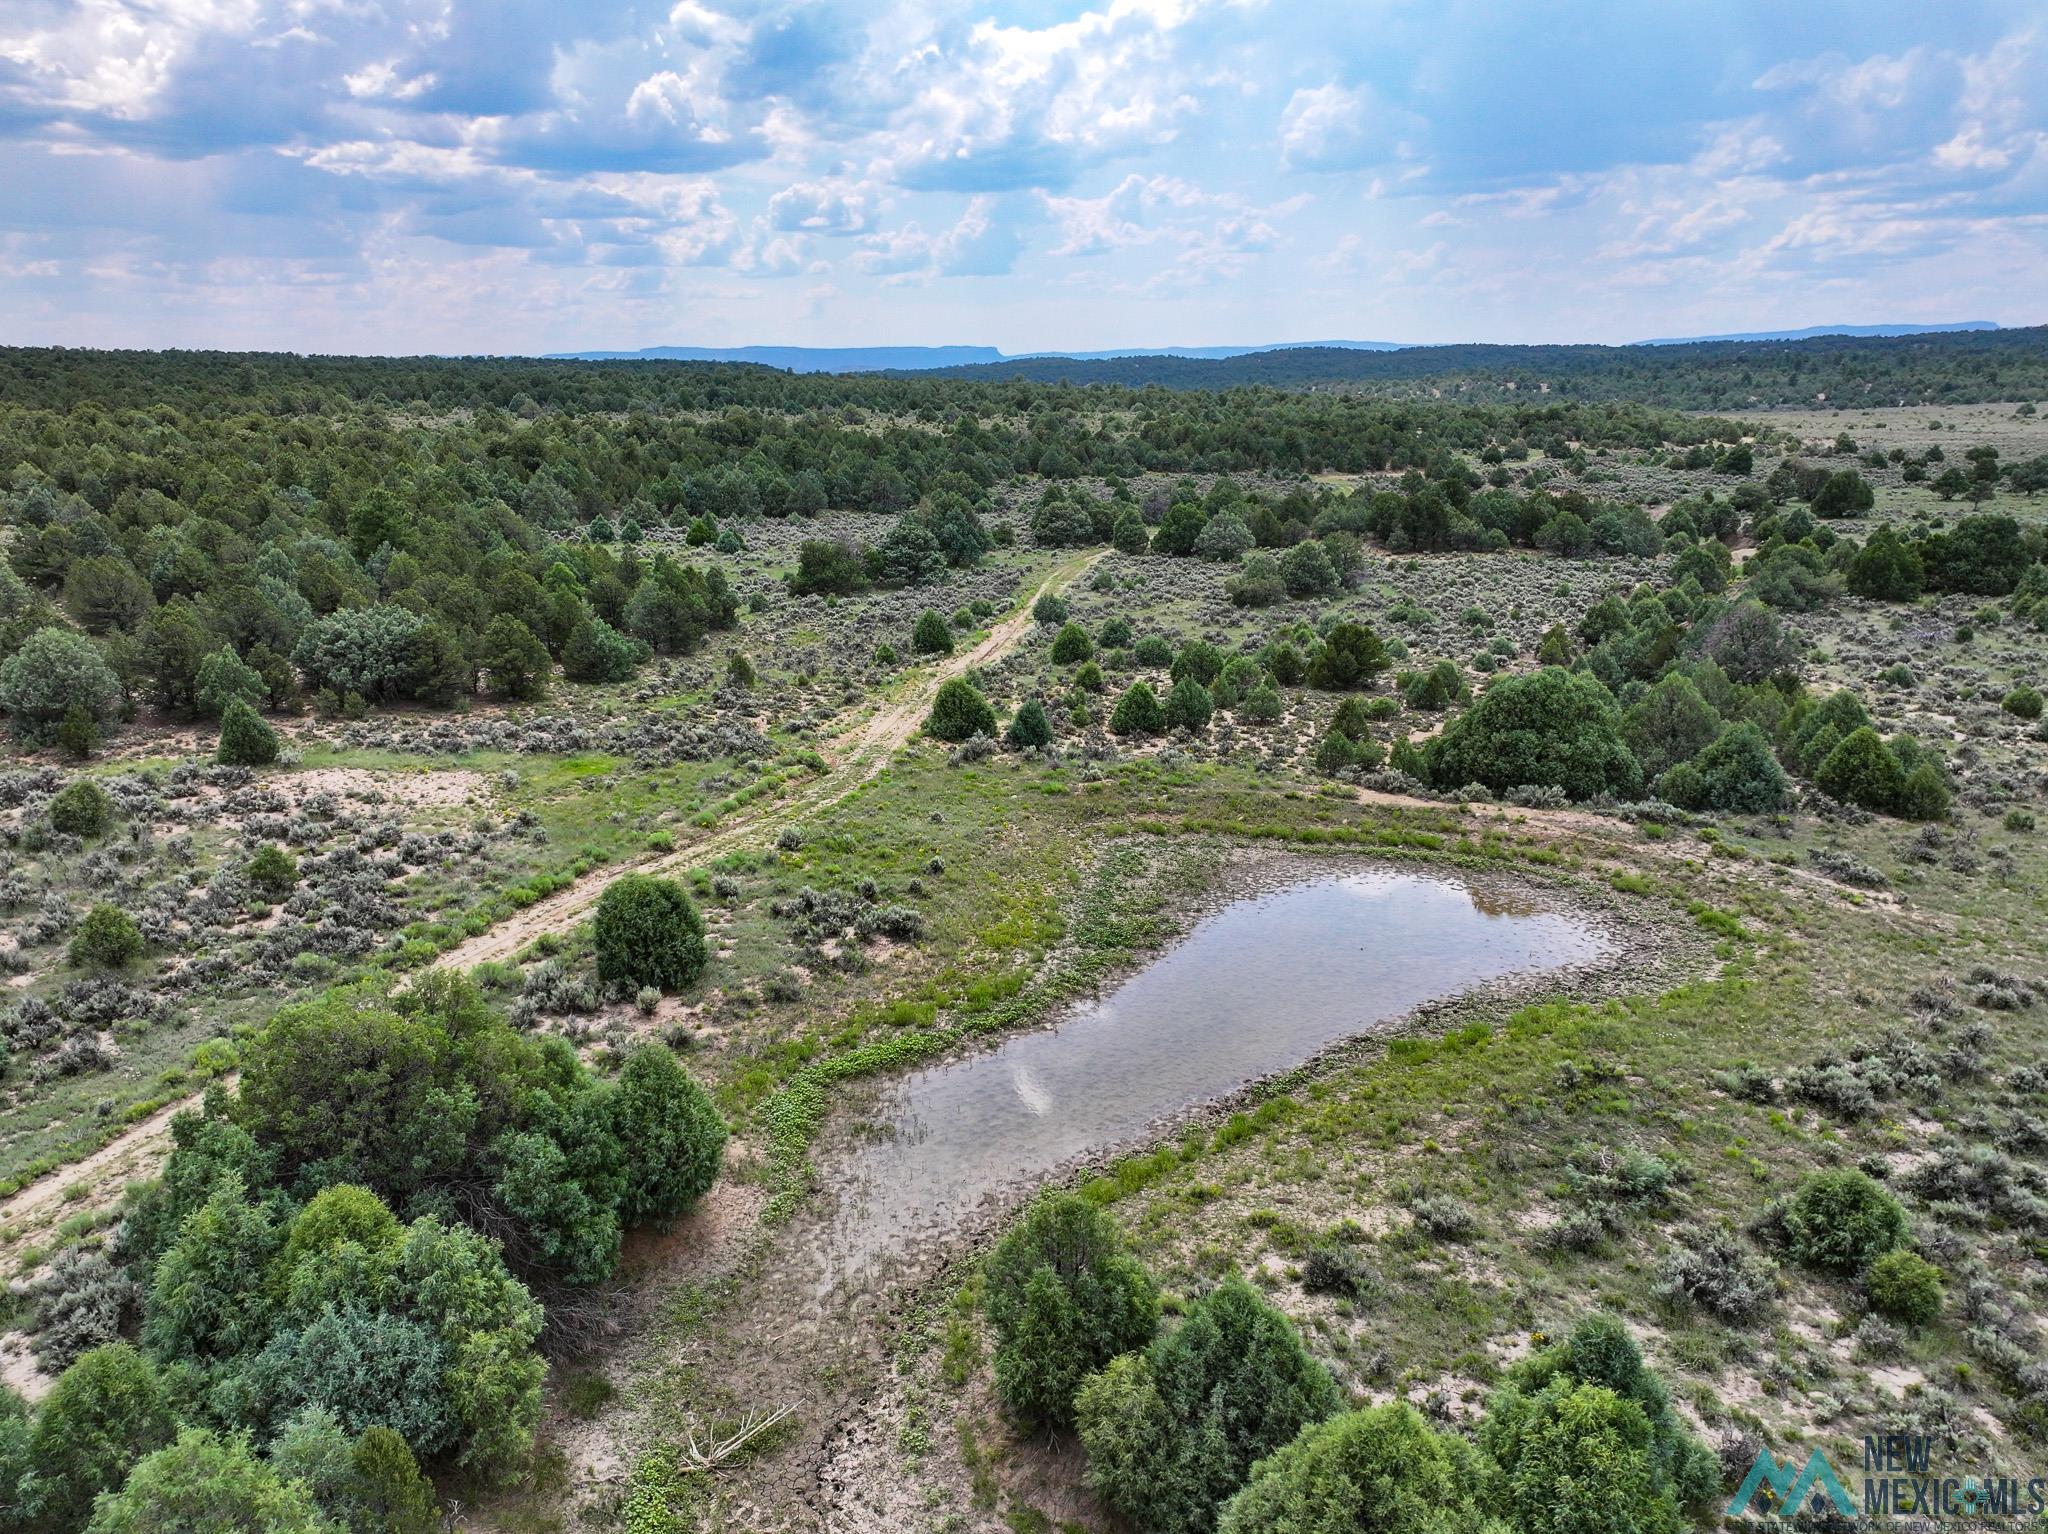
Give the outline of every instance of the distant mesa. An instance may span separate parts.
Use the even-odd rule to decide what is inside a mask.
[[[1235,346],[1177,346],[1079,351],[1039,351],[1011,354],[994,347],[967,345],[835,347],[754,345],[735,347],[652,346],[633,350],[594,350],[549,354],[548,360],[613,361],[675,361],[753,364],[800,373],[916,372],[1030,362],[1096,362],[1126,359],[1163,358],[1216,361],[1288,351],[1340,351],[1389,352],[1438,349],[1433,344],[1332,339]],[[2000,329],[1994,321],[1974,320],[1948,323],[1815,326],[1799,329],[1660,338],[1632,343],[1639,346],[1669,346],[1726,342],[1796,341],[1826,337],[1890,337]]]
[[[1911,335],[1973,331],[1993,331],[2000,328],[1996,322],[1981,320],[1945,323],[1874,325],[1824,325],[1797,329],[1649,339],[1631,344],[1647,346],[1660,346],[1726,342],[1791,341],[1833,336],[1856,337],[1895,337]]]
[[[599,350],[549,354],[548,360],[621,361],[675,361],[749,363],[797,372],[919,371],[1047,358],[1078,360],[1171,356],[1207,360],[1219,360],[1272,351],[1318,348],[1381,351],[1404,350],[1404,343],[1340,340],[1325,340],[1240,346],[1170,347],[1007,354],[993,347],[967,345],[847,347],[841,348],[760,345],[725,348],[655,346],[632,350]]]
[[[548,360],[625,361],[672,361],[748,363],[797,372],[853,372],[883,370],[919,370],[998,363],[1009,359],[997,348],[971,345],[831,348],[759,345],[725,348],[654,346],[634,350],[551,353]]]

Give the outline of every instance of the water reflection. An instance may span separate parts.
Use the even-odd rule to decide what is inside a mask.
[[[1077,1007],[1053,1028],[1014,1037],[990,1052],[912,1074],[884,1089],[872,1115],[892,1132],[852,1151],[832,1245],[833,1280],[846,1279],[926,1235],[950,1230],[985,1197],[1090,1151],[1125,1141],[1163,1118],[1305,1060],[1327,1046],[1429,1002],[1511,973],[1543,970],[1599,956],[1610,942],[1583,918],[1540,909],[1528,897],[1475,890],[1450,879],[1399,871],[1321,876],[1232,904],[1194,927],[1182,941],[1101,1000]]]

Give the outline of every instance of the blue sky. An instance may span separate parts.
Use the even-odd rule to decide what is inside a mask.
[[[1600,341],[1830,322],[2048,319],[2048,9],[2029,3],[1595,3],[1105,0],[1034,3],[477,0],[5,0],[0,5],[0,342],[493,353],[668,344],[973,342],[1018,350],[1314,339]]]

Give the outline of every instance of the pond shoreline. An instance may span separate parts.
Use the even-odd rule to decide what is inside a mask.
[[[1124,1160],[1215,1126],[1281,1093],[1385,1052],[1396,1039],[1440,1036],[1466,1023],[1548,999],[1593,1002],[1660,991],[1712,971],[1712,939],[1659,902],[1619,893],[1605,883],[1515,869],[1475,867],[1435,857],[1281,849],[1218,843],[1221,869],[1170,906],[1173,934],[1105,974],[1091,991],[1067,1000],[1027,1026],[972,1036],[908,1071],[863,1081],[858,1102],[838,1105],[812,1149],[817,1185],[788,1232],[807,1255],[821,1258],[833,1211],[847,1192],[851,1160],[877,1138],[873,1108],[910,1079],[996,1054],[1017,1041],[1053,1033],[1173,954],[1202,923],[1228,909],[1278,891],[1335,876],[1366,874],[1408,875],[1582,919],[1611,945],[1604,954],[1552,966],[1522,967],[1357,1027],[1297,1060],[1251,1077],[1230,1089],[1151,1120],[1144,1127],[1008,1181],[938,1232],[858,1282],[858,1290],[895,1289],[952,1267],[947,1254],[979,1249],[1034,1192],[1076,1185]]]

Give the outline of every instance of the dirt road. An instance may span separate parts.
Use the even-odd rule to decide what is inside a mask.
[[[1052,571],[1017,610],[1001,621],[977,645],[914,672],[873,713],[842,730],[823,749],[829,769],[789,797],[767,800],[739,811],[735,819],[688,846],[592,871],[565,889],[526,908],[441,955],[435,967],[472,968],[481,963],[508,960],[543,932],[564,930],[582,919],[612,880],[631,872],[672,876],[759,840],[769,825],[780,827],[827,809],[877,774],[893,755],[917,735],[940,687],[948,680],[997,661],[1024,640],[1035,624],[1031,609],[1040,595],[1059,592],[1088,571],[1102,555],[1098,551],[1069,560]]]
[[[627,872],[676,873],[763,839],[770,830],[831,807],[881,770],[917,733],[941,684],[973,668],[993,663],[1019,644],[1033,629],[1032,606],[1040,595],[1062,591],[1103,557],[1099,549],[1065,561],[1046,576],[1021,605],[972,648],[915,671],[873,713],[848,725],[824,747],[829,769],[789,797],[743,808],[732,821],[684,848],[600,869],[439,956],[436,967],[470,968],[485,961],[510,959],[543,931],[566,929],[582,919],[612,880]],[[54,1170],[0,1202],[0,1250],[17,1251],[29,1244],[43,1244],[56,1224],[76,1213],[108,1205],[128,1182],[155,1175],[168,1144],[171,1118],[199,1101],[196,1094],[159,1110],[76,1162]]]

